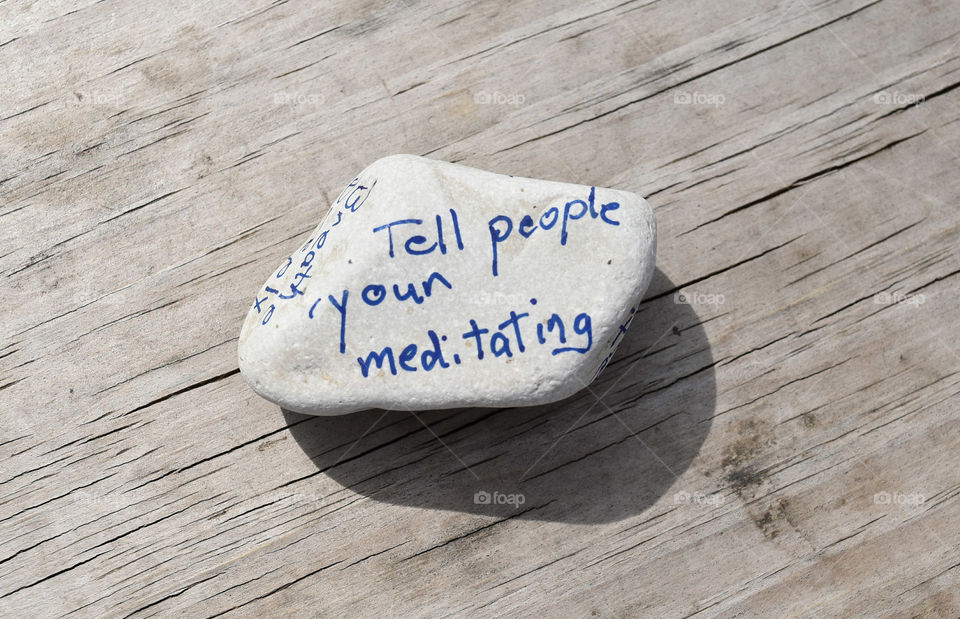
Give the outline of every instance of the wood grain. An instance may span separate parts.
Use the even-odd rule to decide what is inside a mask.
[[[565,2],[168,2],[0,2],[0,317],[0,614],[7,616],[381,616],[512,615],[581,616],[960,616],[959,292],[960,6],[951,0],[656,0]],[[346,182],[375,158],[398,151],[419,154],[506,173],[615,187],[648,195],[660,222],[658,273],[617,359],[592,387],[557,405],[520,409],[386,413],[376,410],[331,420],[288,413],[254,395],[238,374],[235,340],[256,287],[313,226]],[[475,504],[478,491],[523,495],[520,505]]]

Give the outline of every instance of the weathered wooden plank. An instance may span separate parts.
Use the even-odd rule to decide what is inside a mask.
[[[947,0],[755,0],[739,3],[656,1],[573,3],[544,10],[542,3],[430,4],[180,3],[0,4],[0,57],[6,69],[0,91],[0,306],[5,336],[0,344],[0,611],[13,615],[417,614],[708,615],[825,614],[958,615],[958,419],[958,255],[958,8]],[[659,271],[619,357],[597,383],[562,404],[524,409],[359,414],[330,420],[284,413],[247,390],[236,368],[236,336],[254,288],[307,231],[358,168],[391,152],[412,152],[510,173],[618,186],[650,196],[660,224]],[[522,505],[477,505],[477,491],[523,495]]]

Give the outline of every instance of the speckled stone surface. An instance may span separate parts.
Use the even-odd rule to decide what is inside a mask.
[[[291,411],[321,415],[339,414],[371,408],[414,410],[469,406],[527,406],[559,400],[587,386],[605,367],[630,323],[651,277],[655,263],[656,227],[652,209],[640,196],[618,190],[515,177],[409,155],[395,155],[373,162],[344,189],[318,226],[268,278],[258,290],[239,337],[239,363],[244,379],[258,394]]]

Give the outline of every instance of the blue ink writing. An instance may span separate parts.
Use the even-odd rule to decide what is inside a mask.
[[[610,217],[609,213],[618,209],[620,205],[616,202],[603,203],[598,211],[596,204],[596,188],[592,186],[586,199],[576,199],[566,202],[562,209],[552,206],[545,210],[536,221],[530,214],[522,216],[516,228],[521,237],[528,240],[538,229],[548,231],[560,222],[560,246],[566,246],[569,240],[572,222],[587,218],[599,221],[612,226],[619,226],[619,222]],[[511,236],[514,230],[514,222],[509,216],[501,214],[489,219],[488,228],[492,251],[491,269],[494,277],[500,276],[501,248]]]
[[[388,256],[394,259],[401,250],[406,254],[412,256],[421,256],[430,254],[438,250],[441,254],[446,255],[448,251],[444,233],[445,223],[443,218],[440,214],[436,214],[433,220],[437,231],[427,230],[433,226],[417,218],[403,218],[377,226],[372,229],[374,234],[386,231],[388,244]],[[450,218],[453,235],[458,251],[462,251],[464,247],[459,226],[458,218],[454,209],[449,209]],[[399,228],[400,226],[415,226],[415,228]],[[395,232],[394,227],[398,228]]]
[[[339,304],[337,301],[332,295],[328,295],[328,300],[340,314],[340,339],[339,350],[341,354],[345,354],[346,350],[345,337],[347,313],[346,315],[349,290],[344,289]]]

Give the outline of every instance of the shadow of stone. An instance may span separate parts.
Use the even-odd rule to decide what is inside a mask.
[[[576,523],[610,522],[640,514],[664,495],[695,458],[709,431],[717,397],[712,353],[703,328],[691,305],[677,303],[670,292],[675,285],[657,269],[647,296],[611,363],[591,386],[560,402],[533,407],[490,409],[457,409],[414,412],[371,410],[338,417],[314,417],[283,411],[293,437],[321,472],[359,494],[387,503],[506,517]]]

